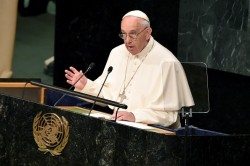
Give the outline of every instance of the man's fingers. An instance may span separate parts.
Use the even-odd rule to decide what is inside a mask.
[[[68,80],[69,79],[71,78],[69,74],[66,73],[65,76]]]
[[[121,111],[117,113],[117,120],[124,121],[130,121],[134,122],[135,121],[135,117],[134,117],[133,113],[124,111]],[[114,118],[115,120],[115,117]]]
[[[65,70],[65,73],[70,76],[73,77],[74,75],[74,73],[68,70]]]
[[[75,68],[71,66],[70,69],[74,74],[78,74],[79,72],[79,71],[75,69]]]
[[[123,118],[123,117],[124,116],[121,116],[116,119],[119,121],[125,120]]]
[[[112,120],[113,119],[117,118],[115,119],[121,121],[123,120],[126,120],[126,116],[125,115],[127,114],[122,111],[120,113],[118,110],[117,117],[116,116],[115,118],[116,114],[115,112],[112,116]]]
[[[73,82],[69,80],[66,80],[67,83],[71,85],[73,85]]]

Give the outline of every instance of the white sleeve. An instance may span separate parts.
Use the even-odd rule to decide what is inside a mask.
[[[138,108],[134,110],[128,110],[135,115],[136,122],[140,122],[150,124],[159,124],[165,126],[169,126],[176,122],[178,118],[178,111],[184,106],[189,106],[194,104],[192,96],[186,78],[184,71],[181,66],[180,62],[173,61],[175,62],[164,62],[161,66],[161,71],[158,76],[155,77],[157,81],[155,83],[152,87],[150,96],[147,100],[148,102],[146,108]]]

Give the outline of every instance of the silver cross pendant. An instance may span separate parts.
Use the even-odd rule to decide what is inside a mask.
[[[119,93],[120,101],[121,102],[123,102],[124,99],[126,99],[125,90],[123,90],[123,91],[120,95]]]

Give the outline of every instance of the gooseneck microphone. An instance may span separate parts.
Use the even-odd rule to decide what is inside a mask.
[[[70,86],[69,90],[71,90],[76,84],[77,83],[78,83],[81,78],[89,71],[95,66],[95,63],[92,62],[88,67],[84,73],[82,73],[82,75],[78,78],[74,84]],[[63,94],[54,104],[53,106],[55,106],[64,98],[66,94]]]
[[[96,97],[100,97],[99,96],[105,83],[107,79],[107,78],[111,72],[112,72],[113,68],[111,65],[108,69],[108,71],[104,81],[103,82],[101,87]],[[93,103],[91,108],[90,109],[88,116],[90,116],[91,112],[93,109],[96,103],[96,99]]]
[[[77,80],[69,89],[70,91],[76,84],[77,83],[78,83],[81,78],[89,71],[96,65],[92,62],[88,67],[87,69]]]
[[[95,66],[95,63],[92,62],[88,67],[87,70],[82,74],[84,75],[89,71]],[[81,78],[81,77],[76,81],[77,83]],[[74,83],[74,85],[75,85],[75,84]],[[73,86],[72,85],[72,87],[73,87]]]

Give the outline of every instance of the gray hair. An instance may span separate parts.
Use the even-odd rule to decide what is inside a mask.
[[[144,19],[140,19],[140,24],[144,27],[150,27],[150,22],[148,22],[148,21]]]

